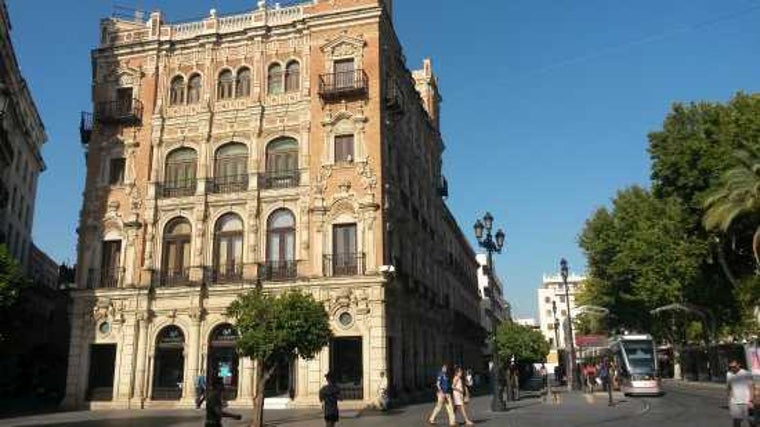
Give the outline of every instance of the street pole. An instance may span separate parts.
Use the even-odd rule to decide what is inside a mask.
[[[491,352],[492,356],[491,373],[492,393],[491,410],[495,412],[504,411],[506,408],[501,394],[499,376],[500,372],[499,359],[497,352],[496,331],[499,322],[495,312],[495,308],[496,304],[495,299],[497,296],[493,289],[493,252],[500,253],[504,244],[505,234],[501,229],[496,232],[495,236],[491,234],[493,223],[493,217],[488,211],[481,222],[479,218],[474,225],[475,235],[480,246],[486,250],[487,254],[486,271],[488,283],[488,290],[490,295],[492,311],[491,322]],[[509,388],[509,375],[507,378],[507,385]]]
[[[569,341],[569,368],[567,372],[568,378],[568,390],[573,390],[576,384],[576,372],[575,351],[573,330],[571,308],[570,302],[569,289],[567,280],[568,276],[568,263],[563,257],[560,262],[561,274],[565,290],[565,297],[567,309],[568,335],[565,339]]]

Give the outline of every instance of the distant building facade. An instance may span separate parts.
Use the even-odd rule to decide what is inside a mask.
[[[49,289],[58,290],[59,286],[59,264],[35,245],[31,244],[28,260],[27,276],[38,286],[43,286]]]
[[[430,60],[419,71],[409,72],[390,19],[390,0],[317,0],[286,7],[260,5],[239,15],[219,16],[213,9],[205,20],[170,25],[159,11],[138,19],[109,18],[102,21],[100,46],[92,52],[94,113],[81,116],[80,130],[87,152],[87,175],[79,231],[76,289],[72,291],[72,330],[65,406],[97,408],[192,407],[195,379],[200,373],[224,378],[232,406],[249,406],[253,392],[251,360],[238,358],[234,348],[236,334],[224,310],[237,295],[261,285],[268,293],[299,289],[325,303],[336,339],[312,361],[299,360],[278,367],[267,388],[267,405],[300,406],[318,405],[318,391],[328,370],[333,371],[343,391],[344,406],[365,406],[375,401],[381,372],[386,372],[393,393],[404,394],[427,389],[436,368],[445,361],[475,366],[484,335],[480,329],[476,255],[444,202],[447,189],[441,170],[442,139],[438,125],[440,96]]]
[[[532,328],[530,329],[540,330],[540,325],[538,321],[534,318],[514,318],[513,320],[516,324],[527,327]]]
[[[493,274],[488,273],[488,254],[479,253],[475,256],[478,263],[477,277],[480,300],[480,320],[483,330],[489,335],[493,333],[495,328],[502,322],[509,320],[511,316],[508,304],[504,298],[502,281],[496,273],[495,261],[492,261]],[[483,350],[483,367],[487,368],[488,362],[492,357],[492,341],[485,340]]]
[[[542,283],[537,291],[538,300],[537,305],[540,330],[551,345],[552,350],[548,358],[549,363],[557,363],[557,349],[565,349],[569,344],[566,335],[566,322],[568,315],[565,288],[560,274],[543,275]],[[576,308],[575,297],[582,288],[587,277],[577,274],[570,274],[567,278],[570,307],[571,312]],[[556,319],[553,309],[553,304],[556,304]],[[555,320],[559,321],[559,328],[556,329]]]
[[[20,71],[11,39],[11,25],[5,0],[0,0],[0,241],[23,266],[25,271],[28,265],[28,258],[32,245],[31,236],[39,175],[46,169],[41,154],[41,149],[47,138],[44,128],[28,86]]]

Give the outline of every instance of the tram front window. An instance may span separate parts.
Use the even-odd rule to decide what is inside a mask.
[[[651,376],[655,371],[654,347],[652,341],[625,341],[624,348],[631,374],[646,374]]]

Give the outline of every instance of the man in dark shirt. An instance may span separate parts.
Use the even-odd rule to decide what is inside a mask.
[[[325,377],[327,384],[320,389],[319,394],[319,398],[323,405],[325,424],[326,422],[326,427],[334,427],[339,418],[338,400],[340,400],[340,391],[339,386],[335,385],[332,373],[328,372]]]
[[[207,394],[206,403],[206,418],[205,427],[222,427],[222,419],[225,417],[239,420],[243,417],[238,414],[229,413],[223,410],[223,391],[224,387],[222,378],[218,377],[214,377],[211,383],[211,387]]]
[[[447,374],[447,366],[443,365],[439,374],[436,380],[436,405],[428,420],[429,425],[436,424],[436,419],[441,409],[445,409],[449,419],[449,425],[452,426],[456,425],[455,415],[453,411],[452,394],[451,386]]]

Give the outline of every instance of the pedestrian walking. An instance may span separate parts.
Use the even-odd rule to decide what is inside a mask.
[[[544,363],[541,363],[541,367],[539,369],[539,374],[541,381],[541,387],[542,401],[545,402],[547,398],[549,392],[548,387],[548,372]]]
[[[339,414],[338,401],[341,399],[339,387],[334,382],[334,378],[332,373],[328,372],[325,377],[327,384],[320,389],[319,394],[319,399],[323,406],[324,418],[326,427],[334,427],[339,420]]]
[[[223,396],[224,386],[222,378],[214,377],[211,384],[211,389],[208,391],[206,399],[206,416],[205,427],[222,427],[222,418],[232,418],[236,420],[242,419],[242,415],[227,412],[223,410],[224,403],[223,400]]]
[[[607,358],[604,358],[601,364],[599,373],[598,374],[602,381],[602,385],[608,394],[608,406],[614,406],[612,394],[613,382],[613,375],[611,363]]]
[[[205,374],[202,373],[196,377],[195,385],[196,391],[196,398],[195,402],[196,406],[196,409],[200,409],[201,405],[202,405],[206,398],[207,386],[207,380]]]
[[[466,409],[465,401],[466,391],[466,387],[463,376],[463,371],[461,367],[456,367],[454,373],[452,384],[454,408],[455,412],[459,412],[464,420],[466,425],[475,425],[469,418]]]
[[[590,363],[587,368],[588,370],[587,372],[588,376],[588,384],[590,393],[594,393],[595,391],[597,372],[596,365],[592,363]]]
[[[452,405],[452,400],[451,389],[448,376],[447,375],[447,367],[444,363],[436,380],[436,405],[428,420],[429,424],[436,424],[436,419],[441,409],[445,409],[448,416],[450,426],[456,425],[456,420]]]
[[[380,371],[380,378],[378,386],[378,398],[378,407],[383,411],[387,411],[389,402],[388,387],[388,380],[385,374],[385,371]]]
[[[729,364],[728,372],[726,376],[727,387],[729,396],[729,410],[733,423],[733,427],[740,427],[745,420],[750,427],[754,427],[757,425],[750,413],[753,408],[756,401],[756,396],[754,396],[754,387],[752,374],[746,370],[742,369],[738,361],[732,360]]]

